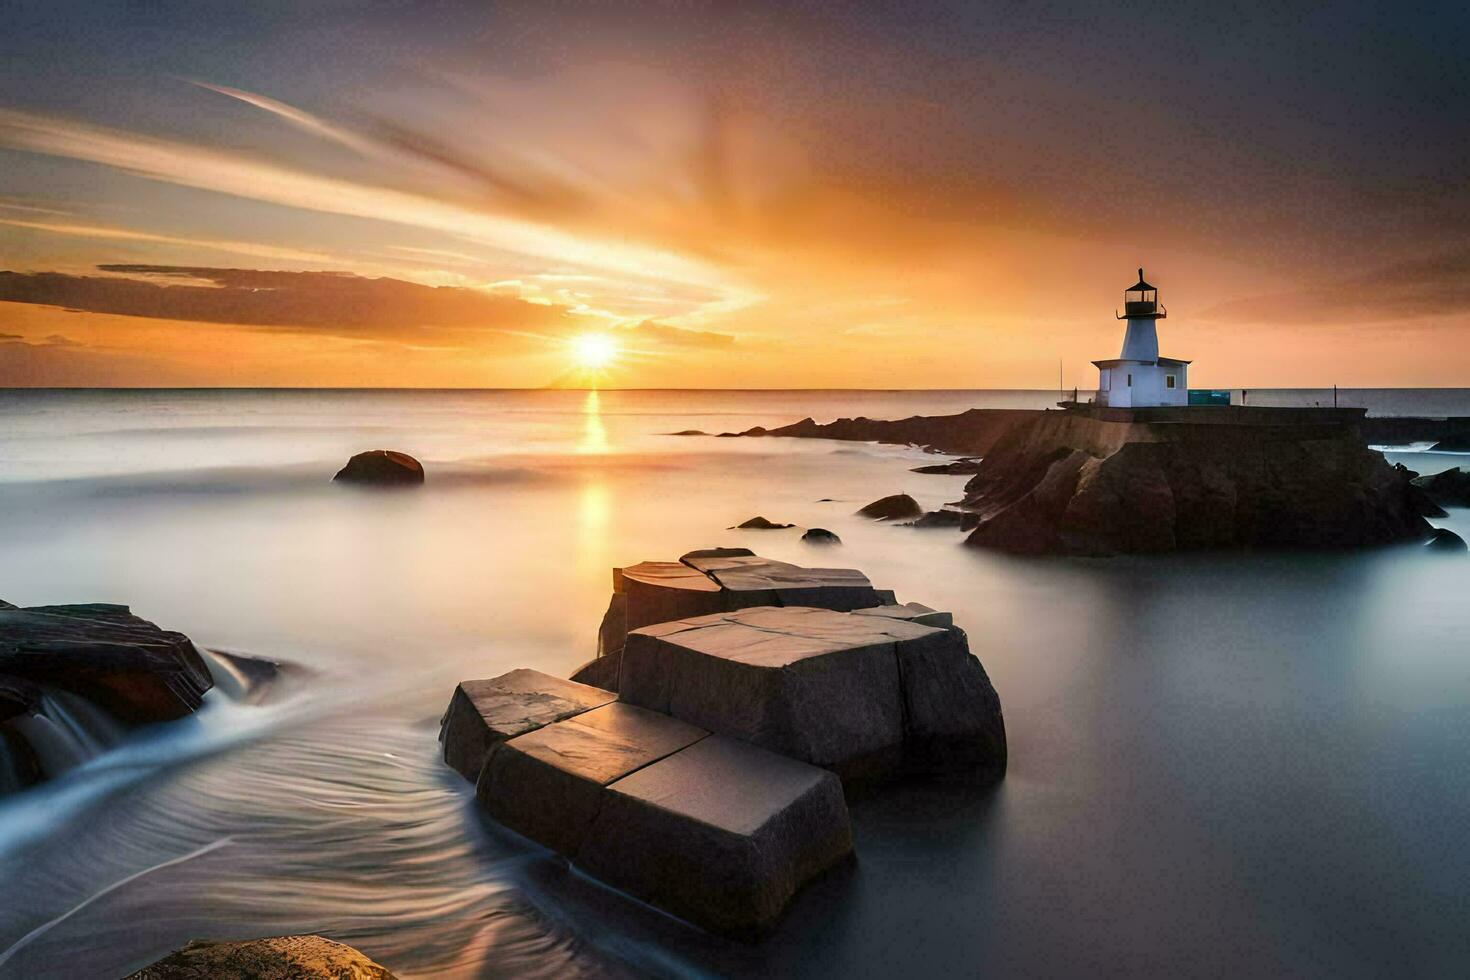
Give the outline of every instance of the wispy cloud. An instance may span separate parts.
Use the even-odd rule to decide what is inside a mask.
[[[187,247],[220,251],[263,258],[324,264],[333,260],[327,254],[250,242],[188,238],[100,225],[0,218],[0,224],[52,234],[105,240],[126,241]]]

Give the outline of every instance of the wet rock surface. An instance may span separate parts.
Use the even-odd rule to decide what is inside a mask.
[[[351,947],[312,934],[241,941],[194,941],[155,963],[128,976],[123,980],[394,980],[394,974]]]
[[[333,477],[334,481],[371,486],[411,486],[425,483],[424,470],[420,462],[408,454],[389,450],[374,450],[353,455],[344,467]]]
[[[614,701],[617,695],[605,690],[528,669],[517,669],[492,679],[463,681],[456,688],[441,722],[440,738],[445,762],[470,781],[475,781],[490,750],[501,742]]]

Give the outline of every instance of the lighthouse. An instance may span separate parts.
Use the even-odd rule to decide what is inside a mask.
[[[1098,403],[1104,406],[1120,408],[1167,406],[1184,406],[1188,404],[1187,372],[1190,361],[1160,356],[1156,324],[1168,314],[1159,302],[1157,289],[1146,281],[1140,267],[1138,282],[1124,291],[1124,312],[1116,317],[1127,322],[1121,353],[1117,358],[1093,361],[1099,370]]]

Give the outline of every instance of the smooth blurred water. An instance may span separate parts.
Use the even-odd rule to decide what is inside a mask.
[[[821,975],[1295,974],[1349,976],[1460,974],[1470,950],[1463,924],[1470,869],[1457,817],[1470,801],[1470,559],[1405,548],[1350,554],[1234,554],[1110,560],[1021,560],[962,549],[957,533],[864,524],[851,513],[868,499],[905,489],[929,507],[958,497],[965,478],[910,474],[925,455],[913,449],[820,441],[667,436],[847,415],[894,417],[986,407],[1045,407],[1052,392],[0,392],[0,597],[21,604],[112,600],[206,645],[291,660],[311,669],[262,707],[216,697],[194,719],[136,736],[53,784],[0,806],[0,977],[116,977],[191,939],[319,931],[358,946],[403,976],[674,974]],[[860,861],[815,883],[768,942],[752,947],[713,940],[604,890],[475,815],[469,787],[437,760],[437,719],[456,680],[528,665],[563,675],[591,656],[613,566],[717,544],[745,544],[777,559],[859,567],[901,596],[955,611],[1002,696],[1011,744],[1010,775],[992,792],[941,782],[899,787],[853,803]],[[421,490],[381,494],[331,484],[330,476],[353,451],[398,448],[422,458],[430,478]],[[1470,393],[1376,392],[1383,411],[1470,414]],[[724,530],[754,514],[838,531],[842,549],[812,550],[793,533]],[[1465,457],[1411,452],[1390,457],[1429,473]],[[1464,510],[1438,522],[1470,535]]]

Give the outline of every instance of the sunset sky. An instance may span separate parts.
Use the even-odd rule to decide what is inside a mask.
[[[1122,333],[1112,314],[1142,264],[1171,313],[1160,329],[1165,353],[1195,359],[1190,380],[1201,386],[1466,386],[1470,378],[1470,7],[1350,2],[1249,9],[1209,1],[1108,8],[1095,3],[845,4],[274,3],[18,3],[6,5],[0,66],[0,385],[540,386],[575,382],[580,337],[606,334],[619,351],[601,383],[637,387],[1045,387],[1095,384],[1089,360],[1116,355]]]

